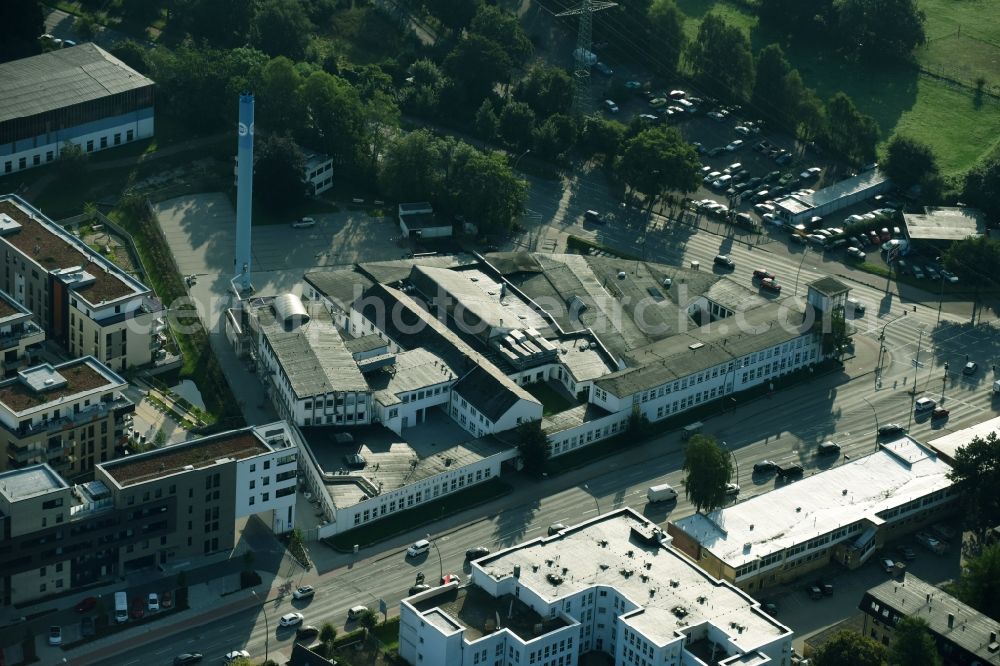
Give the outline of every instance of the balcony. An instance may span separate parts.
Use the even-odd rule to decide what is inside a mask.
[[[104,418],[113,412],[115,418],[120,418],[124,415],[135,411],[135,404],[124,396],[108,401],[103,400],[80,411],[57,419],[51,419],[19,428],[14,431],[17,436],[21,438],[43,433],[61,431],[67,428]]]
[[[25,322],[17,324],[8,331],[0,332],[0,350],[5,350],[20,346],[23,340],[27,338],[36,338],[38,339],[29,341],[25,344],[34,344],[39,343],[44,340],[44,331],[34,322],[29,320]]]

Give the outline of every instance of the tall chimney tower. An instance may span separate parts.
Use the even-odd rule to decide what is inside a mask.
[[[236,232],[236,246],[233,283],[240,291],[249,291],[251,287],[251,231],[253,170],[254,96],[249,93],[241,93],[239,103],[238,146]]]

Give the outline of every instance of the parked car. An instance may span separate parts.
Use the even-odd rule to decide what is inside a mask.
[[[81,613],[89,612],[91,610],[95,608],[97,601],[96,597],[86,597],[80,601],[75,607],[76,612]]]
[[[725,492],[727,496],[737,496],[741,489],[739,485],[735,483],[727,483],[725,488]]]
[[[49,629],[48,640],[48,644],[52,646],[58,646],[62,644],[62,631],[60,626],[52,625]]]
[[[775,471],[779,469],[779,464],[769,460],[764,460],[754,464],[753,469],[754,474],[766,473]]]
[[[609,113],[616,114],[619,112],[619,107],[613,100],[607,99],[604,102],[605,108]]]
[[[294,612],[283,614],[279,620],[279,626],[284,627],[291,627],[299,625],[303,623],[304,617],[302,613]]]
[[[950,410],[943,407],[936,407],[931,414],[931,418],[935,420],[944,419],[948,418],[950,414]]]
[[[728,144],[725,149],[730,152],[734,152],[740,149],[744,144],[743,140],[738,139]]]
[[[650,100],[647,104],[652,108],[659,108],[667,105],[667,100],[661,97],[657,97]]]
[[[955,539],[956,535],[956,531],[948,525],[942,523],[938,523],[931,526],[929,531],[937,538],[944,541],[950,541]]]
[[[826,455],[839,454],[841,447],[836,443],[830,440],[827,440],[819,444],[818,448],[820,455]]]
[[[947,546],[941,541],[935,538],[926,532],[918,532],[915,536],[916,540],[923,546],[936,554],[942,554],[947,551]]]
[[[145,613],[145,606],[143,598],[135,597],[132,602],[131,613],[131,617],[134,619],[140,619],[144,617]]]
[[[567,525],[560,523],[553,523],[548,528],[548,535],[552,536],[566,529]]]
[[[858,247],[852,246],[847,248],[846,252],[849,257],[856,260],[861,261],[866,258],[866,253],[861,250]]]
[[[884,572],[891,575],[895,573],[895,563],[893,560],[886,558],[882,558],[880,561],[880,565]]]
[[[776,283],[772,278],[766,278],[760,281],[760,286],[762,289],[776,293],[780,293],[781,289],[781,285]]]
[[[775,279],[775,275],[765,269],[755,269],[753,272],[753,279],[763,280],[764,279]]]
[[[474,547],[467,550],[465,556],[467,560],[472,561],[482,558],[491,553],[490,549],[484,546],[477,546],[479,547]]]
[[[614,70],[606,64],[602,62],[598,62],[594,65],[594,69],[603,75],[609,77],[614,74]]]
[[[896,423],[891,423],[880,426],[878,429],[878,435],[882,437],[905,433],[906,429],[902,426]]]
[[[452,583],[461,584],[461,578],[457,575],[448,573],[444,575],[440,580],[440,585],[447,585]]]
[[[194,652],[196,653],[185,653],[175,656],[173,662],[174,666],[186,666],[190,664],[200,663],[203,658],[203,654]]]
[[[963,370],[963,374],[967,375],[971,375],[975,374],[978,368],[977,363],[973,361],[969,361],[964,365]]]
[[[235,661],[239,659],[250,659],[250,653],[246,650],[241,649],[228,652],[224,657],[223,662],[225,664],[230,664]]]
[[[293,591],[293,598],[299,600],[312,598],[315,594],[315,590],[312,586],[308,585],[304,585],[297,588]]]
[[[320,634],[320,629],[312,625],[307,625],[298,628],[296,631],[296,640],[299,641],[303,640],[314,639]]]
[[[345,464],[349,468],[364,468],[366,465],[366,459],[359,453],[345,455],[343,459]]]

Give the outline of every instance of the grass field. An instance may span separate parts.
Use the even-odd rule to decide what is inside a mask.
[[[775,41],[782,43],[791,62],[799,70],[808,86],[815,88],[823,100],[838,91],[847,92],[862,111],[874,117],[879,124],[883,143],[899,131],[925,142],[934,148],[944,175],[954,175],[963,172],[984,156],[1000,149],[1000,102],[989,96],[978,99],[972,89],[980,76],[985,82],[985,91],[1000,93],[1000,21],[987,19],[997,8],[995,0],[919,0],[918,4],[927,15],[926,29],[929,43],[915,52],[918,63],[927,70],[963,83],[964,87],[922,74],[913,66],[888,63],[859,70],[860,66],[809,45],[787,45],[780,37],[758,26],[756,17],[744,7],[724,0],[678,0],[678,5],[688,18],[684,31],[690,39],[696,35],[701,20],[710,10],[720,14],[731,24],[741,28],[749,35],[754,52]]]

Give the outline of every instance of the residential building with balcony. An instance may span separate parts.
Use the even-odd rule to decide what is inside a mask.
[[[98,253],[15,194],[0,197],[0,262],[4,268],[0,276],[0,286],[14,301],[30,310],[49,338],[61,344],[71,355],[92,356],[117,371],[151,363],[161,346],[162,308],[149,288]]]
[[[42,344],[45,338],[45,333],[37,323],[33,321],[31,312],[4,292],[0,290],[0,362],[0,379],[12,376],[20,368],[30,364],[30,352]]]
[[[97,464],[115,458],[115,448],[126,435],[136,405],[121,393],[127,386],[126,381],[99,361],[88,356],[54,366],[46,363],[17,371],[16,376],[0,381],[0,443],[4,448],[4,455],[0,457],[0,471],[45,463],[65,478],[72,478],[91,473]]]
[[[255,513],[278,533],[292,529],[300,438],[299,432],[282,421],[223,433],[95,466],[95,480],[73,486],[46,463],[0,473],[0,604],[25,603],[93,583],[110,581],[135,570],[157,567],[166,568],[202,555],[233,549],[236,544],[235,520]]]

